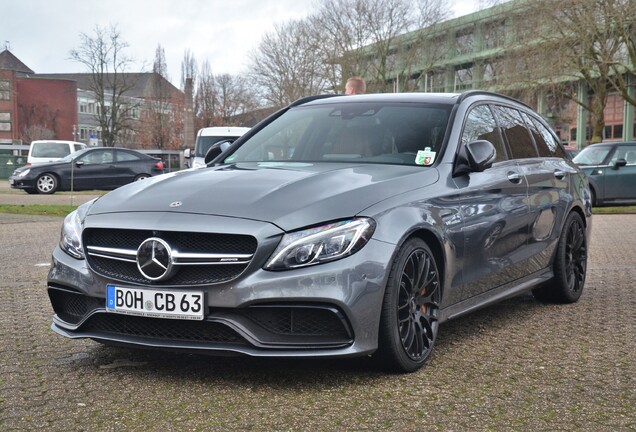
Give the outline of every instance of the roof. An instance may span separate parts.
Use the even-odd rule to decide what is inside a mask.
[[[153,79],[155,73],[150,72],[148,73],[130,73],[118,74],[124,76],[126,82],[131,84],[132,88],[124,93],[129,97],[137,97],[142,98],[152,96]],[[87,90],[92,90],[92,80],[93,74],[89,73],[55,73],[51,74],[38,74],[34,76],[36,78],[73,80],[77,82],[78,89]],[[169,92],[181,92],[175,87],[167,80],[160,75],[156,75],[168,85]],[[108,73],[105,76],[107,82],[113,80],[114,74]]]
[[[0,69],[14,71],[19,74],[34,74],[34,71],[28,67],[7,49],[4,49],[0,54]]]

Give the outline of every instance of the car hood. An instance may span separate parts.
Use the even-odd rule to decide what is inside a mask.
[[[202,214],[249,219],[273,223],[285,231],[323,222],[354,216],[370,206],[387,198],[435,183],[439,176],[435,168],[391,165],[326,163],[314,164],[302,163],[244,163],[226,166],[186,170],[155,177],[119,188],[96,201],[88,215],[120,212],[177,212]]]

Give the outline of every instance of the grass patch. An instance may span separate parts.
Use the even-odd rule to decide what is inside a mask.
[[[0,213],[20,214],[29,215],[65,216],[77,208],[77,206],[65,205],[18,205],[0,204]]]
[[[614,207],[593,207],[593,214],[636,214],[636,206],[616,206]]]

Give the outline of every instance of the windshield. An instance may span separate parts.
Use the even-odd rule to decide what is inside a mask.
[[[204,157],[213,144],[217,142],[230,139],[234,140],[238,138],[238,136],[198,136],[195,146],[195,157]]]
[[[225,163],[274,161],[287,162],[352,161],[361,162],[431,166],[439,156],[446,130],[451,106],[411,103],[369,103],[353,102],[292,108],[257,133],[225,159]]]
[[[606,159],[612,149],[612,146],[598,146],[594,145],[596,146],[591,146],[584,149],[573,158],[573,162],[579,165],[602,165]]]

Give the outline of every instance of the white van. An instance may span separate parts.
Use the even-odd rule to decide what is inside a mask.
[[[76,151],[86,148],[86,144],[72,141],[56,140],[36,140],[31,143],[29,150],[27,161],[27,166],[51,162],[55,162]]]
[[[195,145],[194,154],[192,155],[188,148],[184,155],[187,159],[191,159],[190,167],[196,168],[205,166],[204,158],[211,146],[217,142],[229,139],[236,139],[248,131],[251,128],[243,127],[230,127],[225,126],[221,127],[208,127],[200,129],[197,134]]]

